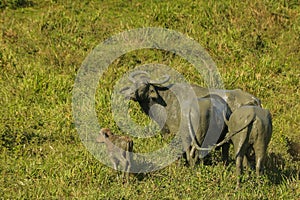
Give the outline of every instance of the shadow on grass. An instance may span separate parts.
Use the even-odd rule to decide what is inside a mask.
[[[16,10],[14,9],[23,8],[30,7],[34,6],[34,2],[30,0],[9,0],[5,1],[0,1],[0,9],[8,8],[12,9]]]
[[[265,169],[265,173],[269,180],[274,184],[280,184],[286,180],[297,179],[299,180],[300,175],[300,171],[299,164],[297,168],[297,166],[296,161],[294,168],[293,166],[289,164],[287,167],[286,163],[289,161],[287,161],[279,154],[272,153],[268,156]]]
[[[10,151],[14,151],[16,147],[20,146],[20,147],[24,145],[25,144],[36,144],[38,145],[46,141],[50,141],[49,137],[43,136],[39,134],[37,134],[33,132],[14,132],[10,130],[4,130],[0,135],[0,148],[5,148]]]

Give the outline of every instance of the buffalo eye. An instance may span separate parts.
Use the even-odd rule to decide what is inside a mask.
[[[157,99],[157,94],[156,90],[151,88],[149,91],[149,98],[153,99]]]
[[[150,94],[156,93],[155,92],[155,90],[154,89],[150,89]]]

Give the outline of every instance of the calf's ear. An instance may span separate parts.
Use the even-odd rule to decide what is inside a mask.
[[[109,132],[104,132],[103,135],[105,138],[109,137],[110,133],[109,135]]]

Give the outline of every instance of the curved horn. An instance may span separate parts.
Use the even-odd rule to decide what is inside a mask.
[[[136,79],[134,77],[138,75],[143,74],[148,75],[146,76],[150,77],[149,73],[145,71],[140,70],[136,70],[138,71],[135,71],[129,74],[129,77],[128,77],[130,81],[132,81],[134,84],[136,81]]]
[[[164,75],[164,77],[163,75],[164,79],[156,81],[150,80],[150,83],[153,84],[160,85],[165,83],[169,81],[170,80],[170,76],[168,75]]]

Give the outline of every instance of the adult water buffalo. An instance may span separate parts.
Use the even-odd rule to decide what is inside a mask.
[[[163,84],[169,83],[170,76],[164,75],[160,81],[154,81],[150,79],[150,75],[144,71],[135,71],[129,75],[129,80],[133,83],[131,86],[123,88],[121,92],[126,97],[134,101],[138,102],[144,112],[160,125],[164,130],[168,130],[172,133],[180,133],[182,140],[183,151],[186,152],[187,159],[189,163],[191,154],[190,150],[193,150],[192,154],[195,149],[191,148],[192,140],[198,142],[194,145],[199,149],[203,137],[209,129],[208,127],[215,127],[210,122],[217,124],[216,119],[220,121],[220,117],[218,119],[214,116],[222,116],[217,112],[223,111],[226,106],[218,100],[213,102],[209,96],[213,94],[222,98],[231,111],[243,105],[260,105],[260,101],[253,96],[240,90],[210,90],[197,85],[181,84],[170,84],[164,87]],[[189,122],[188,117],[190,109],[192,113],[191,121],[194,131],[192,136],[188,126]],[[217,129],[215,130],[215,134],[220,136],[223,131],[223,124]],[[216,143],[219,138],[214,138]],[[203,99],[198,99],[201,97],[206,97]]]
[[[159,81],[155,81],[151,80],[149,74],[144,71],[135,71],[129,75],[129,79],[133,82],[133,86],[123,88],[121,91],[127,98],[132,100],[138,102],[144,112],[160,125],[160,129],[166,130],[172,133],[179,133],[181,137],[182,147],[183,152],[188,151],[191,144],[191,140],[189,136],[186,117],[186,113],[189,107],[193,106],[195,111],[199,109],[196,99],[197,97],[194,92],[190,85],[186,84],[169,84],[167,87],[162,85],[169,82],[170,76],[166,75]],[[189,161],[189,154],[187,154],[187,161]],[[197,122],[194,126],[198,126]],[[137,79],[136,76],[141,76]]]

